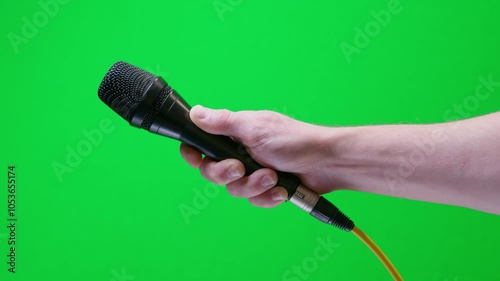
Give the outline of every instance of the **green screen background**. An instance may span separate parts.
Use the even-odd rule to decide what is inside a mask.
[[[254,208],[245,200],[231,198],[224,189],[209,183],[180,159],[177,142],[132,128],[97,98],[97,87],[111,64],[121,59],[163,76],[188,102],[216,108],[274,110],[301,120],[317,124],[343,126],[373,124],[442,122],[460,105],[466,114],[451,114],[455,118],[483,115],[500,109],[500,89],[481,101],[473,97],[481,76],[500,81],[500,5],[496,0],[461,3],[454,1],[401,1],[390,21],[374,25],[375,14],[393,4],[389,1],[336,2],[323,0],[315,1],[214,0],[196,1],[69,1],[53,6],[49,13],[36,1],[3,1],[0,45],[2,58],[2,124],[1,167],[6,177],[8,165],[16,165],[17,185],[16,274],[7,273],[7,188],[0,191],[0,280],[100,280],[104,281],[175,280],[390,280],[390,276],[367,248],[353,236],[324,225],[287,203],[273,209]],[[406,280],[500,280],[499,217],[474,210],[345,191],[326,196],[351,216],[389,256]],[[76,165],[58,177],[53,166],[55,162],[66,165],[67,151],[89,143],[84,133],[99,130],[101,122],[110,122],[104,135]],[[369,26],[372,36],[349,57],[340,48],[342,42],[355,46],[356,29]],[[323,240],[335,244],[324,260],[315,259],[313,255]],[[307,269],[302,276],[289,274],[295,265]],[[180,209],[191,207],[192,214],[184,217]],[[28,30],[26,21],[35,23],[36,31]],[[13,34],[25,38],[12,43]]]

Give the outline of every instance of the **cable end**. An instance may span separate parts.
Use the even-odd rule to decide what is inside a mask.
[[[344,230],[348,232],[352,231],[355,225],[354,222],[334,205],[323,197],[321,195],[318,201],[310,213],[312,216],[325,223],[330,224],[340,229]]]

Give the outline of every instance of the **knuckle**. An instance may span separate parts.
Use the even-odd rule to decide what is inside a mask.
[[[229,194],[234,197],[239,197],[239,187],[238,185],[234,183],[231,183],[226,185],[226,188]]]
[[[205,166],[202,165],[199,170],[201,175],[206,179],[210,181],[212,181],[212,180],[206,170]]]
[[[232,159],[228,159],[218,162],[213,162],[207,163],[200,168],[200,170],[203,176],[213,182],[219,185],[225,185],[241,178],[244,174],[244,167],[242,163],[236,160]]]
[[[269,111],[269,112],[263,115],[265,122],[270,125],[269,126],[270,130],[276,133],[281,131],[286,127],[289,120],[285,115],[277,114],[279,113]]]
[[[248,129],[248,134],[247,143],[250,148],[254,148],[265,145],[267,143],[272,140],[273,137],[280,132],[286,127],[286,118],[272,111],[260,111],[257,116],[256,121],[252,127]]]
[[[247,140],[248,146],[251,148],[257,147],[262,145],[266,143],[271,136],[269,129],[264,125],[260,124],[254,126],[249,130]]]
[[[217,175],[217,173],[214,168],[213,165],[209,165],[205,164],[200,167],[200,172],[203,177],[212,182],[218,185],[222,185],[221,184],[220,178]]]
[[[261,199],[253,198],[249,198],[249,202],[254,206],[262,208],[268,208],[272,207],[272,203],[265,199],[259,198]]]
[[[224,169],[214,167],[214,168],[209,170],[211,171],[209,172],[213,182],[217,184],[218,185],[222,185],[226,184],[228,177],[226,174]]]
[[[226,127],[231,125],[231,116],[232,112],[226,109],[220,109],[219,112],[217,119],[217,123],[222,126]]]
[[[255,198],[249,198],[248,200],[250,204],[257,207],[261,207],[260,203],[257,199],[256,201]]]

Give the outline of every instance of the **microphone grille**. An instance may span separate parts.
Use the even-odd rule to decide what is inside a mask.
[[[144,95],[152,84],[157,78],[156,76],[139,68],[125,62],[119,61],[114,64],[106,74],[99,87],[98,91],[98,95],[101,100],[113,110],[129,122],[130,122],[136,109],[140,103]]]

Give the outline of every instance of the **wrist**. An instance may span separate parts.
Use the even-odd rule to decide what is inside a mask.
[[[368,183],[372,184],[380,180],[384,170],[385,163],[382,162],[387,158],[387,147],[383,147],[381,136],[375,127],[364,127],[332,127],[322,128],[323,132],[318,141],[321,153],[320,160],[317,164],[317,169],[321,169],[324,175],[328,175],[327,178],[331,180],[332,190],[348,189],[362,191]]]
[[[346,127],[320,127],[321,133],[319,133],[315,141],[318,148],[318,152],[320,156],[320,160],[318,164],[329,169],[337,169],[349,164],[349,154],[353,152],[353,148],[356,138],[356,134],[352,128]]]

